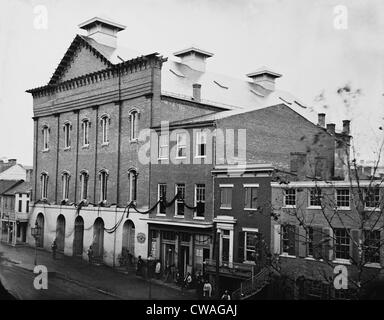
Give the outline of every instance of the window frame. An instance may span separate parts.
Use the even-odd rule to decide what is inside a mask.
[[[88,188],[89,176],[88,172],[84,171],[80,173],[80,199],[83,200],[87,200],[88,198]],[[83,196],[86,195],[86,197]]]
[[[369,265],[378,264],[380,265],[381,259],[381,234],[380,230],[364,230],[364,241],[363,243],[365,247],[367,247],[364,252],[364,263]],[[369,261],[367,258],[367,252],[372,246],[376,250],[375,255],[378,261]],[[371,238],[367,239],[367,234],[373,234],[371,233],[375,233],[379,234],[377,238]],[[377,245],[373,245],[372,242],[376,242],[375,241],[379,243]],[[369,243],[367,245],[367,242],[371,242]]]
[[[336,206],[338,210],[350,210],[351,208],[351,190],[348,188],[336,188],[335,192]],[[345,206],[339,205],[339,196],[341,197],[344,195],[339,195],[338,192],[340,191],[348,191],[348,201],[349,205],[347,206]],[[345,201],[347,200],[342,200]],[[340,201],[342,201],[341,199]]]
[[[195,193],[194,194],[194,206],[196,207],[198,202],[201,201],[203,204],[204,202],[204,211],[202,216],[201,216],[197,214],[197,210],[194,211],[194,219],[205,219],[206,200],[206,185],[202,183],[197,183],[196,185],[195,183],[194,189]],[[204,197],[204,200],[198,199],[198,195],[200,194],[200,198]],[[198,190],[201,190],[199,194]]]
[[[334,257],[336,261],[350,261],[350,252],[351,240],[349,234],[350,230],[346,228],[334,228],[334,241],[333,245],[334,253]],[[347,247],[346,253],[347,251],[347,258],[343,256],[344,257],[338,257],[338,253],[344,251],[340,249],[343,248]],[[338,232],[342,232],[341,231],[345,232],[345,235],[341,237],[343,238],[341,239],[347,240],[348,243],[340,243],[339,237]]]
[[[322,189],[318,187],[312,187],[308,189],[308,207],[310,208],[314,208],[318,209],[321,208],[321,201],[322,193]],[[317,194],[313,195],[312,193],[313,191],[317,192],[320,191],[319,194]],[[318,197],[318,199],[314,199],[313,201],[313,197]],[[318,200],[318,202],[315,201]],[[317,204],[318,203],[320,204]]]
[[[244,191],[244,210],[248,210],[257,211],[258,205],[258,204],[259,184],[245,184],[243,185]],[[252,198],[253,193],[252,190],[255,189],[256,191],[256,199],[254,202],[255,207],[253,207],[253,203]],[[250,189],[250,197],[247,197],[247,190]],[[247,200],[250,200],[250,205],[252,205],[248,207],[247,204]]]
[[[255,256],[257,251],[256,243],[255,243],[253,251],[252,249],[248,249],[247,244],[247,235],[250,234],[254,234],[254,237],[261,233],[257,230],[259,229],[254,229],[246,228],[248,229],[243,229],[244,235],[244,245],[243,262],[246,263],[251,263],[256,264],[256,261],[254,260],[248,260],[247,257],[247,252],[250,251],[254,252]]]
[[[232,209],[232,203],[233,185],[219,185],[220,191],[220,209],[228,210]],[[223,201],[223,191],[226,190],[230,190],[230,200],[229,202],[224,204]],[[226,205],[229,204],[229,206],[224,206],[222,205]],[[228,200],[229,200],[229,199],[225,199]],[[228,195],[227,196],[228,198]]]
[[[372,188],[374,193],[375,192],[377,191],[378,194],[373,194],[373,200],[370,199],[367,201],[368,194],[367,196],[368,188],[364,188],[363,192],[364,196],[364,209],[367,210],[380,210],[380,203],[381,205],[380,199],[381,201],[380,188],[377,186],[373,187],[370,187],[371,190]],[[370,204],[374,203],[375,204],[374,206],[368,205],[367,206],[367,202]],[[377,200],[376,198],[377,196]]]
[[[50,132],[50,128],[46,125],[44,125],[42,130],[43,132],[43,150],[41,151],[48,151],[49,149]]]
[[[176,159],[185,159],[187,156],[187,134],[184,132],[178,132],[180,133],[176,133]],[[185,138],[185,144],[183,144],[179,143],[179,136],[184,136]],[[183,155],[179,156],[179,150],[184,150],[185,155]]]
[[[129,191],[128,198],[128,202],[137,201],[137,180],[138,174],[136,169],[132,168],[129,170],[128,171],[128,181]]]
[[[296,208],[297,202],[297,189],[295,188],[287,188],[285,189],[284,190],[284,208]],[[292,195],[287,195],[287,191],[294,191],[294,205],[290,204],[287,204],[287,199],[288,197],[292,197]]]
[[[89,147],[90,143],[89,135],[90,123],[89,119],[83,119],[82,122],[82,147]]]
[[[169,155],[169,138],[168,134],[160,134],[158,137],[158,159],[163,160],[164,160],[168,159]],[[164,149],[166,150],[166,154],[167,155],[163,156],[161,151],[162,150]],[[162,140],[163,137],[165,141],[165,144],[161,144]]]
[[[158,201],[160,201],[160,197],[161,197],[160,193],[161,187],[164,187],[165,191],[165,197],[166,199],[167,189],[167,184],[165,183],[158,183]],[[165,216],[166,214],[166,207],[164,208],[165,210],[165,212],[161,212],[161,204],[159,203],[157,207],[157,215],[161,216]]]
[[[72,126],[70,122],[65,122],[63,126],[64,136],[64,150],[69,150],[71,147],[71,134]]]
[[[101,146],[108,145],[110,141],[109,138],[109,130],[110,120],[110,116],[106,114],[105,114],[100,117],[101,133]]]
[[[42,173],[41,173],[40,177],[41,187],[40,185],[41,199],[43,200],[47,200],[48,196],[48,177],[49,179],[48,173],[44,172]]]
[[[139,115],[139,111],[135,109],[134,109],[129,112],[130,128],[130,141],[137,141],[138,139],[138,125]]]
[[[175,217],[184,217],[185,213],[185,210],[184,201],[179,201],[177,198],[175,201]],[[181,187],[182,193],[181,191],[183,200],[185,200],[185,190],[186,188],[185,183],[179,183],[175,184],[175,196],[177,195],[179,187],[180,189]],[[183,213],[181,214],[179,214],[178,208],[178,204],[182,204],[183,206]]]
[[[99,172],[100,187],[99,192],[100,190],[100,194],[99,201],[105,203],[103,202],[107,202],[108,188],[108,172],[105,170],[103,170]]]
[[[62,200],[68,201],[69,197],[69,184],[70,176],[69,172],[63,172],[62,175]]]
[[[195,148],[196,146],[196,151],[195,158],[206,158],[207,156],[207,132],[203,131],[196,131],[196,136],[195,134],[196,141]],[[204,155],[200,154],[201,149],[200,151],[199,145],[205,145],[204,151]],[[204,143],[199,143],[202,141],[200,140],[205,140]]]

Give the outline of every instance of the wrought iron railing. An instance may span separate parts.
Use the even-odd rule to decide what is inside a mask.
[[[258,273],[249,279],[242,282],[240,288],[236,290],[232,293],[232,299],[237,300],[242,300],[247,298],[258,293],[259,292],[269,283],[270,279],[270,271],[268,267],[264,268]]]

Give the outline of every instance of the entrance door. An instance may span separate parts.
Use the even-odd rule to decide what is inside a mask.
[[[99,218],[98,217],[95,221],[94,226],[93,249],[95,258],[103,259],[104,251],[103,245],[104,239],[104,223],[103,219]]]
[[[229,262],[229,249],[230,239],[226,238],[223,237],[222,240],[222,262]]]
[[[122,250],[124,253],[124,249],[129,251],[132,255],[134,255],[135,249],[135,227],[134,223],[130,220],[128,220],[124,223],[123,230]]]
[[[164,259],[163,264],[166,268],[172,266],[175,262],[175,245],[171,244],[164,244],[164,248],[163,257]]]
[[[37,224],[40,229],[40,235],[38,239],[37,240],[37,246],[42,248],[44,245],[44,217],[42,213],[39,213],[36,220],[37,222]]]
[[[65,242],[65,219],[63,215],[59,215],[57,219],[56,232],[56,237],[57,251],[62,252],[64,252]]]
[[[74,237],[73,250],[73,255],[78,256],[82,256],[83,252],[83,246],[84,226],[84,221],[82,217],[78,216],[75,221]]]
[[[183,274],[181,275],[185,276],[187,272],[187,267],[189,264],[189,246],[181,246],[181,251],[179,257],[179,271]]]

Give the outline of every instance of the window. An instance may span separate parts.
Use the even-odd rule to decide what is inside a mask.
[[[162,235],[163,240],[174,240],[176,239],[176,235],[175,232],[169,231],[164,231],[163,230]]]
[[[314,234],[313,229],[312,227],[308,227],[306,231],[307,245],[307,256],[309,257],[313,257],[314,255],[313,245],[314,241]]]
[[[349,260],[350,256],[349,254],[350,246],[350,238],[347,229],[340,228],[336,228],[334,229],[335,235],[335,245],[334,243],[335,251],[335,258],[338,259],[345,259]]]
[[[230,187],[221,187],[220,191],[221,193],[221,197],[220,195],[221,201],[221,203],[220,208],[231,209],[232,197],[232,188]]]
[[[136,170],[132,169],[130,169],[128,174],[129,188],[129,201],[136,201],[137,199],[137,177],[138,175]]]
[[[82,200],[86,200],[88,197],[88,179],[89,177],[87,172],[82,172],[80,175],[80,199]]]
[[[230,260],[230,247],[231,235],[230,230],[228,230],[223,229],[221,230],[222,234],[221,244],[222,246],[221,251],[221,255],[222,261],[227,262],[231,261]]]
[[[296,206],[296,189],[286,189],[285,191],[284,198],[284,202],[285,206]]]
[[[195,217],[204,217],[205,211],[205,184],[196,184],[195,187],[195,206],[197,206],[197,208],[195,212]]]
[[[310,191],[310,199],[309,203],[311,207],[320,207],[321,205],[321,189],[319,188],[311,188]]]
[[[245,252],[244,260],[247,261],[251,261],[256,262],[260,256],[261,254],[261,242],[260,244],[261,238],[261,233],[257,232],[246,231],[245,234],[244,238],[245,242],[244,246]]]
[[[176,184],[176,186],[175,191],[177,195],[178,193],[178,197],[175,202],[175,214],[183,216],[184,214],[184,208],[185,190],[185,184]]]
[[[206,155],[206,149],[207,139],[206,132],[205,132],[200,131],[196,132],[196,157],[205,157]]]
[[[177,152],[176,157],[178,158],[182,158],[186,157],[186,133],[179,133],[176,135],[177,145]]]
[[[42,173],[41,176],[41,198],[43,199],[47,199],[48,187],[48,174],[46,173]]]
[[[43,150],[48,150],[49,148],[49,130],[48,126],[44,126],[43,129]]]
[[[368,208],[379,208],[380,204],[380,189],[377,187],[372,187],[364,190],[365,196],[365,207]]]
[[[380,263],[380,231],[378,230],[364,230],[364,258],[366,263]]]
[[[62,199],[64,200],[68,200],[69,186],[69,181],[70,175],[66,172],[62,174]]]
[[[26,201],[26,213],[29,213],[29,201],[30,200]]]
[[[101,171],[99,176],[100,178],[100,201],[106,201],[107,199],[107,183],[108,175],[106,171]]]
[[[295,226],[293,225],[282,225],[281,228],[281,242],[282,254],[285,254],[294,256],[295,254]]]
[[[159,158],[162,159],[167,159],[168,157],[168,135],[160,135],[159,138]]]
[[[158,213],[161,214],[165,214],[166,212],[166,208],[165,204],[166,198],[166,184],[158,184],[158,199],[160,202],[158,208]]]
[[[64,132],[64,148],[70,148],[71,144],[70,135],[71,128],[71,124],[69,123],[65,123],[63,128]]]
[[[22,200],[19,200],[18,203],[18,212],[22,212]]]
[[[105,115],[101,117],[101,121],[102,137],[102,144],[108,144],[109,142],[109,137],[108,139],[109,131],[109,120],[110,120],[108,116],[106,115]]]
[[[349,189],[337,189],[336,192],[336,197],[337,207],[340,207],[349,208],[350,204],[350,193]]]
[[[84,147],[89,146],[89,132],[90,124],[89,120],[84,119],[82,123],[82,135],[83,145]]]
[[[130,112],[130,124],[131,122],[130,139],[132,140],[137,139],[138,135],[138,115],[139,115],[138,111],[134,110]]]
[[[245,206],[244,204],[245,209],[256,209],[257,207],[257,192],[258,188],[256,187],[245,187]]]

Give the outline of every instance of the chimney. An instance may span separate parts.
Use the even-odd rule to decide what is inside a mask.
[[[12,166],[17,164],[17,159],[8,159],[8,164],[12,165]]]
[[[94,17],[78,25],[78,27],[87,31],[87,36],[93,39],[99,43],[113,48],[117,48],[117,32],[124,30],[126,26],[113,22],[103,18]]]
[[[191,47],[174,53],[173,52],[174,56],[181,58],[181,63],[186,65],[193,69],[201,72],[205,72],[206,68],[206,59],[211,57],[214,55],[213,54],[204,50],[195,47]]]
[[[350,133],[350,120],[344,120],[342,121],[343,125],[343,129],[342,133],[346,134],[347,135],[351,134]]]
[[[335,125],[334,123],[330,123],[326,125],[326,127],[327,131],[331,134],[335,134]]]
[[[323,127],[321,128],[325,128],[325,113],[319,113],[318,116],[318,126]]]
[[[247,74],[247,77],[251,78],[255,84],[257,84],[268,90],[273,91],[275,90],[275,80],[276,78],[280,78],[282,75],[278,73],[272,71],[266,67],[262,67],[251,73]]]
[[[199,84],[195,83],[194,85],[193,83],[193,99],[196,101],[200,102],[201,98],[201,84]]]

